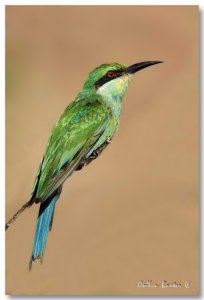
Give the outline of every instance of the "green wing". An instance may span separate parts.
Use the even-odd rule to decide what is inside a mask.
[[[90,102],[84,100],[82,101],[72,102],[67,108],[53,129],[52,134],[49,140],[36,182],[35,181],[34,196],[37,202],[43,202],[70,176],[82,159],[94,146],[103,133],[109,118],[110,114],[109,108],[98,100]]]

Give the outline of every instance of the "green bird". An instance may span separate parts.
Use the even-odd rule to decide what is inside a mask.
[[[48,233],[52,226],[55,207],[56,203],[60,196],[64,182],[73,172],[81,169],[99,156],[99,155],[111,141],[118,128],[121,112],[122,100],[134,74],[138,71],[150,66],[160,63],[162,61],[144,61],[146,62],[137,63],[127,67],[125,65],[117,63],[103,64],[96,68],[90,73],[81,90],[73,102],[70,103],[54,127],[50,137],[34,183],[31,199],[22,206],[6,225],[7,230],[11,224],[22,212],[26,207],[30,207],[34,203],[40,203],[40,207],[36,227],[34,242],[29,266],[30,270],[33,262],[37,259],[42,259],[44,254]]]

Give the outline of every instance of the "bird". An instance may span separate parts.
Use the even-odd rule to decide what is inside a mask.
[[[52,227],[56,204],[61,194],[63,185],[67,178],[71,176],[74,171],[80,170],[98,157],[102,152],[110,143],[118,128],[121,114],[122,100],[135,73],[147,67],[162,63],[162,61],[144,61],[127,67],[123,64],[117,63],[106,63],[101,65],[90,72],[81,90],[76,97],[67,107],[55,125],[48,140],[44,155],[40,164],[33,186],[30,199],[22,206],[6,224],[5,229],[7,230],[10,226],[27,207],[31,207],[35,203],[40,205],[36,226],[34,240],[31,257],[29,263],[29,269],[31,270],[34,261],[38,259],[42,262],[45,250],[48,234]]]

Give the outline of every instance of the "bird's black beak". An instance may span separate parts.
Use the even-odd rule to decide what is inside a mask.
[[[162,63],[162,61],[144,61],[146,62],[142,62],[135,64],[134,64],[126,68],[124,72],[126,74],[133,74],[147,67],[157,64]]]

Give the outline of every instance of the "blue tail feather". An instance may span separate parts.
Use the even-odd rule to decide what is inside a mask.
[[[32,254],[29,265],[29,269],[33,268],[32,267],[32,263],[37,259],[41,259],[42,262],[42,260],[45,249],[48,233],[51,229],[53,218],[55,206],[56,202],[59,197],[59,194],[55,194],[54,196],[50,197],[43,203],[40,206],[39,214],[37,222],[36,227],[34,242]]]

